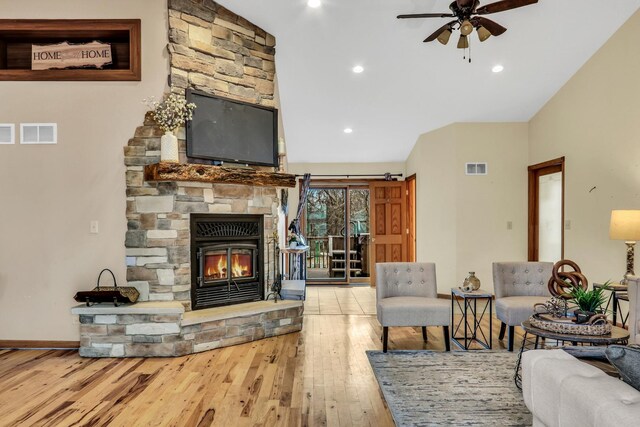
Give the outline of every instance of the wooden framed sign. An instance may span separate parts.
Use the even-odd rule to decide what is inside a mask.
[[[32,45],[32,70],[45,70],[75,68],[96,68],[100,69],[106,65],[112,64],[112,59],[111,44],[94,41],[89,43],[71,44],[65,41],[61,43],[48,45]]]

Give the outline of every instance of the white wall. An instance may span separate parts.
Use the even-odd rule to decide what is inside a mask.
[[[636,12],[628,21],[542,109],[531,121],[529,129],[530,149],[530,164],[566,156],[565,196],[565,219],[571,220],[571,230],[565,230],[565,258],[572,259],[580,265],[590,282],[621,279],[625,271],[625,246],[623,242],[609,240],[608,233],[611,209],[640,209],[640,82],[640,56],[637,51],[640,38],[640,12]],[[637,263],[636,273],[640,267]]]
[[[538,182],[538,204],[539,238],[538,260],[548,262],[558,262],[562,257],[562,234],[563,230],[562,215],[562,201],[563,195],[562,172],[557,172],[552,174],[540,176]]]
[[[99,270],[106,267],[113,269],[120,283],[125,283],[125,175],[123,148],[143,120],[146,109],[141,101],[150,96],[160,97],[165,89],[168,71],[167,42],[167,6],[165,0],[99,0],[17,1],[0,0],[1,18],[140,18],[142,22],[142,82],[0,82],[0,123],[43,122],[58,122],[58,144],[51,146],[0,145],[0,340],[78,340],[77,316],[71,316],[69,310],[75,303],[72,298],[76,290],[93,288]],[[99,220],[99,235],[89,234],[90,220]]]
[[[525,261],[527,254],[527,123],[459,123],[422,135],[419,139],[407,162],[407,174],[417,173],[417,234],[418,238],[417,259],[436,263],[439,293],[448,293],[451,287],[460,286],[469,271],[475,271],[482,284],[482,289],[493,290],[491,263],[495,261]],[[467,176],[464,171],[466,162],[488,162],[488,176]],[[514,228],[507,230],[509,220]]]

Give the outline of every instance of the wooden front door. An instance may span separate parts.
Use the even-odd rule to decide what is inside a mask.
[[[406,262],[408,258],[407,241],[406,187],[406,183],[402,181],[392,181],[388,182],[374,182],[370,183],[372,251],[371,273],[372,279],[372,286],[375,286],[375,264],[381,262]]]

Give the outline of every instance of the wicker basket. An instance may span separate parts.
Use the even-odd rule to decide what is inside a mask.
[[[567,319],[557,320],[549,320],[538,314],[531,316],[529,320],[532,326],[541,329],[557,333],[579,335],[603,335],[610,334],[612,330],[612,325],[601,317],[594,319],[589,323],[581,324],[577,324]]]

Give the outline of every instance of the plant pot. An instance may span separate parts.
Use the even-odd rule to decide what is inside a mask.
[[[167,162],[178,163],[179,161],[178,141],[176,136],[170,131],[166,131],[164,135],[161,138],[161,162]]]
[[[297,242],[295,241],[293,241],[289,243],[289,246],[291,249],[295,249],[297,246]]]
[[[597,313],[579,310],[575,310],[574,313],[577,325],[578,324],[588,323],[589,319]]]

